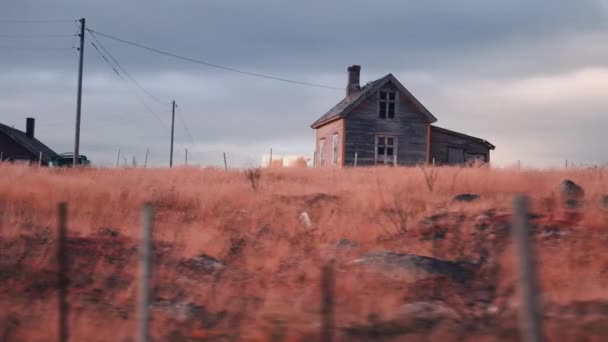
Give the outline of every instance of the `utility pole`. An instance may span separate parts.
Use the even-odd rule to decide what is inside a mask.
[[[175,114],[176,104],[174,99],[172,102],[172,111],[171,130],[171,135],[170,154],[170,168],[172,168],[173,163],[173,159],[174,139],[174,128]]]
[[[81,25],[80,32],[80,46],[79,50],[80,54],[79,59],[79,71],[78,82],[77,105],[75,134],[75,137],[73,167],[77,166],[79,158],[80,136],[81,107],[82,99],[82,90],[83,68],[84,47],[85,35],[85,18],[82,18],[79,20]]]

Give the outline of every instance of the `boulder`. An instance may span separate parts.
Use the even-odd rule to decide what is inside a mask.
[[[417,321],[421,320],[434,322],[442,320],[460,321],[461,317],[456,311],[440,301],[418,301],[404,304],[398,309],[397,318],[402,321]]]
[[[392,277],[401,278],[414,278],[411,280],[418,280],[434,276],[446,276],[457,281],[464,281],[472,278],[472,264],[459,262],[447,261],[425,256],[387,251],[369,252],[352,261],[350,265],[355,265],[373,267],[374,270],[380,271]]]
[[[338,240],[336,244],[336,247],[339,248],[347,249],[348,248],[356,248],[359,246],[358,243],[355,242],[348,239],[343,238],[339,240]]]
[[[476,194],[467,193],[463,193],[458,195],[453,198],[453,201],[458,202],[472,202],[480,199],[480,196]]]
[[[211,274],[222,270],[226,267],[225,263],[213,257],[204,254],[198,256],[193,258],[182,260],[179,265],[193,272],[207,274]]]
[[[560,183],[559,188],[559,192],[563,198],[570,199],[581,199],[584,195],[584,189],[580,186],[574,182],[568,179],[565,179]]]

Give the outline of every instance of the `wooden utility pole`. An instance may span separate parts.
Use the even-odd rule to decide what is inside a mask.
[[[80,30],[79,67],[77,101],[76,123],[75,132],[75,137],[74,152],[73,165],[75,168],[78,164],[79,157],[80,139],[81,110],[82,98],[82,91],[83,69],[84,48],[85,38],[85,17],[79,20],[81,26]]]
[[[170,168],[172,168],[173,163],[173,159],[174,139],[174,128],[175,114],[176,104],[174,99],[172,102],[172,111],[171,130],[171,134],[170,153]]]

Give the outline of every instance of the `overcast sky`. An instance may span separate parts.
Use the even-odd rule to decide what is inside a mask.
[[[265,0],[261,1],[195,0],[113,0],[95,1],[73,0],[1,0],[0,5],[0,122],[24,129],[26,116],[37,117],[37,136],[59,153],[73,149],[78,54],[75,49],[77,24],[69,21],[84,17],[90,29],[195,59],[247,71],[343,88],[346,84],[346,66],[360,63],[362,84],[392,72],[437,118],[437,125],[486,139],[498,146],[491,157],[499,165],[521,163],[541,167],[563,165],[565,158],[575,163],[598,164],[608,163],[604,140],[608,127],[608,0],[412,1],[309,0],[305,1]],[[99,40],[130,75],[160,101],[156,101],[132,84],[125,74],[121,80],[89,43],[93,37],[86,35],[81,151],[99,165],[114,165],[118,149],[130,164],[134,155],[141,164],[149,147],[151,164],[167,165],[169,150],[170,103],[174,98],[178,104],[176,127],[176,163],[183,163],[186,147],[192,164],[222,165],[222,152],[227,152],[229,163],[254,166],[271,147],[276,154],[309,154],[314,150],[314,133],[309,125],[342,98],[345,91],[291,84],[224,71],[159,55],[98,36]],[[62,22],[18,23],[9,20],[66,20]],[[142,102],[160,116],[162,123],[149,112]]]

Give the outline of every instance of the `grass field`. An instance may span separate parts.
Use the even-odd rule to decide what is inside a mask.
[[[335,260],[335,323],[337,340],[518,340],[515,316],[518,303],[514,288],[517,271],[509,235],[512,196],[521,192],[531,197],[546,320],[545,330],[548,337],[573,338],[585,335],[589,341],[608,339],[608,212],[603,202],[608,192],[608,169],[530,170],[446,167],[430,168],[295,169],[262,169],[258,179],[253,172],[186,168],[168,169],[115,169],[55,170],[0,165],[0,341],[47,340],[56,333],[56,263],[54,257],[58,202],[69,204],[70,304],[70,329],[74,341],[133,341],[135,326],[137,244],[142,204],[149,202],[155,207],[155,258],[151,328],[157,340],[192,341],[223,340],[284,341],[317,340],[321,323],[320,270],[330,260]],[[430,257],[471,265],[473,277],[463,282],[431,271],[420,275],[418,271],[355,265],[352,261],[376,250]],[[582,204],[574,209],[565,206],[557,187],[563,179],[571,179],[586,189]],[[424,322],[408,316],[408,308],[422,303],[435,309]],[[471,202],[452,201],[460,193],[476,193],[481,199]]]

